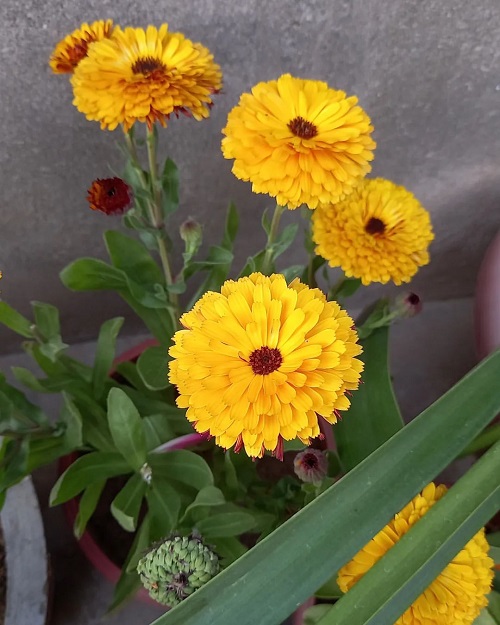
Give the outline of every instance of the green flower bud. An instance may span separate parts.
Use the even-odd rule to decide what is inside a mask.
[[[296,474],[303,482],[310,483],[319,483],[327,476],[328,462],[324,453],[313,448],[310,448],[298,453],[295,457],[294,462],[294,470]]]
[[[186,253],[191,256],[194,255],[199,248],[202,242],[202,226],[191,217],[181,224],[180,229],[180,235],[185,244]]]
[[[219,572],[219,563],[218,556],[205,545],[199,536],[193,534],[187,537],[173,536],[156,546],[139,561],[137,569],[144,587],[148,590],[151,597],[159,603],[173,607],[207,582]]]

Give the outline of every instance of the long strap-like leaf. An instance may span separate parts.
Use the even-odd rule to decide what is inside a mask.
[[[479,365],[444,396],[367,458],[347,475],[180,605],[156,621],[156,625],[278,625],[360,549],[414,496],[448,464],[489,422],[500,410],[500,351]]]

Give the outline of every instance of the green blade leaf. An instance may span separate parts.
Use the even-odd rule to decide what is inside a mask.
[[[403,427],[403,422],[393,390],[389,372],[388,354],[389,328],[383,327],[376,330],[361,342],[363,346],[362,360],[366,363],[362,378],[363,382],[351,398],[351,407],[333,428],[341,462],[345,471],[349,471]]]
[[[60,274],[61,280],[66,287],[75,291],[114,290],[119,291],[127,287],[125,274],[121,271],[100,260],[91,258],[81,258],[69,264]]]
[[[219,514],[215,514],[204,519],[200,520],[196,523],[196,527],[202,536],[208,540],[215,538],[222,537],[238,536],[255,528],[255,518],[250,514],[242,511],[240,512],[226,512]]]
[[[109,393],[108,398],[108,422],[112,438],[118,450],[123,456],[134,470],[139,470],[146,461],[146,443],[144,430],[142,420],[137,409],[134,404],[124,391],[118,388],[112,388]]]
[[[64,404],[61,413],[61,419],[65,425],[64,438],[64,443],[68,453],[69,452],[83,445],[83,435],[82,437],[83,425],[81,414],[72,400],[66,393],[63,393]]]
[[[135,474],[129,478],[125,485],[111,503],[111,512],[119,524],[127,531],[132,532],[136,530],[137,522],[143,499],[147,489],[147,485],[139,474]]]
[[[361,579],[321,620],[317,625],[381,625],[395,622],[399,617],[446,567],[455,556],[500,507],[500,442],[486,454],[451,488],[449,492],[430,509]]]
[[[95,397],[100,398],[103,393],[115,355],[116,340],[119,332],[123,324],[124,319],[122,316],[105,321],[101,327],[98,338],[96,352],[92,374],[92,385]]]
[[[283,620],[359,551],[398,511],[457,455],[500,410],[500,387],[498,383],[500,351],[481,363],[445,395],[344,477],[173,610],[156,621],[156,625],[202,625],[240,623],[258,623],[262,625],[275,625]]]
[[[222,240],[221,246],[226,249],[232,251],[234,242],[238,231],[239,223],[239,218],[237,210],[235,205],[231,202],[228,207],[226,217],[223,241]]]
[[[155,390],[161,390],[167,388],[170,384],[168,378],[168,361],[170,360],[167,349],[163,346],[159,347],[151,347],[145,350],[140,356],[137,363],[137,370],[143,382],[148,389]]]
[[[27,319],[6,303],[0,300],[0,322],[7,327],[18,334],[26,338],[33,338],[32,323]]]
[[[36,333],[43,341],[40,346],[40,351],[54,363],[59,355],[68,346],[62,342],[60,331],[59,313],[56,307],[45,303],[34,301],[32,305],[34,313]]]
[[[153,473],[151,488],[146,494],[151,522],[152,533],[157,539],[170,533],[176,526],[178,521],[181,504],[181,500],[179,495],[168,480]]]
[[[79,458],[61,475],[52,489],[50,495],[50,505],[53,506],[64,502],[76,496],[91,484],[98,481],[120,475],[130,473],[130,468],[128,464],[119,453],[107,452],[92,452]]]
[[[161,183],[163,191],[163,211],[166,220],[170,214],[171,214],[177,210],[179,203],[179,178],[177,166],[173,160],[168,157],[165,162],[161,176]]]
[[[92,482],[84,491],[79,502],[79,510],[74,523],[73,531],[77,539],[81,538],[86,528],[88,522],[95,510],[102,492],[107,481],[103,480],[102,481]]]
[[[148,456],[148,462],[153,470],[153,474],[162,477],[184,483],[198,490],[213,485],[213,475],[211,469],[204,459],[195,453],[187,450],[177,450],[166,453],[150,453]]]

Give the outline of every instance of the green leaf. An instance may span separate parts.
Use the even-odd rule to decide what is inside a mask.
[[[118,450],[123,456],[134,470],[139,470],[146,461],[146,443],[144,430],[142,420],[137,409],[134,404],[120,388],[112,388],[109,393],[108,398],[108,422],[112,438]]]
[[[59,313],[56,307],[42,302],[32,302],[35,320],[35,331],[43,342],[40,345],[40,351],[50,360],[54,362],[59,354],[68,347],[61,339],[60,330]]]
[[[216,553],[223,559],[223,566],[227,566],[239,558],[248,551],[248,548],[241,543],[237,538],[233,537],[219,537],[211,540],[211,541],[215,546]]]
[[[88,521],[93,514],[97,506],[100,497],[106,483],[106,480],[101,480],[90,484],[84,491],[79,501],[79,508],[77,516],[74,523],[73,531],[77,539],[80,539],[86,528]]]
[[[336,574],[331,579],[327,581],[324,585],[315,592],[315,597],[322,599],[335,599],[339,598],[343,596],[343,594],[336,582]]]
[[[83,438],[82,434],[83,430],[82,420],[82,416],[72,400],[66,393],[63,393],[63,398],[64,402],[61,414],[61,420],[66,426],[64,434],[64,444],[68,453],[82,446],[83,444]]]
[[[494,619],[490,613],[487,608],[484,608],[474,622],[473,625],[497,625],[497,621]]]
[[[234,623],[258,623],[262,625],[275,625],[283,620],[358,552],[363,546],[468,444],[500,410],[500,387],[498,383],[500,351],[483,361],[446,394],[345,476],[195,593],[171,611],[156,621],[155,625],[204,625]],[[384,623],[395,622],[388,618]]]
[[[199,491],[193,503],[190,504],[186,509],[181,522],[191,514],[192,518],[196,519],[196,514],[192,513],[215,506],[224,505],[226,502],[224,495],[221,490],[213,486],[207,486]]]
[[[168,480],[174,480],[188,485],[197,490],[213,485],[213,475],[209,466],[203,458],[192,451],[184,450],[177,450],[164,453],[150,453],[148,456],[148,462],[152,468],[153,474]]]
[[[488,596],[489,603],[488,608],[489,613],[494,617],[496,625],[500,625],[500,593],[496,592],[497,591],[492,591]]]
[[[279,271],[284,275],[285,279],[288,284],[296,278],[301,276],[305,269],[304,265],[294,265]]]
[[[126,288],[127,284],[125,274],[121,271],[100,260],[91,258],[81,258],[71,263],[60,273],[60,277],[64,285],[68,288],[75,291],[114,290],[119,291]]]
[[[106,614],[110,614],[125,603],[132,598],[141,587],[140,577],[136,571],[128,572],[124,569],[123,569],[119,579],[114,588],[112,604],[108,608]]]
[[[493,560],[496,565],[500,565],[500,547],[490,546],[489,555]]]
[[[351,296],[359,289],[362,284],[361,280],[357,278],[350,278],[344,277],[331,289],[328,295],[328,300],[343,300]]]
[[[32,323],[5,302],[0,301],[0,322],[7,327],[18,334],[26,338],[33,338]]]
[[[126,531],[131,532],[136,531],[138,517],[140,512],[143,499],[147,489],[147,485],[139,474],[133,474],[111,503],[111,513],[117,521]]]
[[[304,615],[304,625],[316,625],[323,616],[329,611],[330,607],[331,606],[323,604],[319,604],[309,607]]]
[[[109,373],[113,363],[115,355],[116,340],[119,332],[123,324],[124,319],[122,316],[105,321],[101,327],[98,338],[96,352],[92,374],[92,385],[94,392],[94,396],[98,398],[102,397],[104,391],[105,383],[108,379]]]
[[[255,519],[252,514],[241,511],[239,512],[224,512],[220,514],[215,514],[196,522],[196,528],[204,538],[208,540],[219,537],[227,537],[240,535],[249,531],[255,527]]]
[[[167,158],[164,165],[161,177],[161,183],[163,191],[163,210],[166,220],[170,214],[171,214],[177,210],[179,203],[179,178],[177,166],[173,160],[169,158]]]
[[[298,224],[289,224],[281,231],[275,242],[272,246],[272,257],[273,261],[277,259],[282,253],[288,249],[293,242],[296,236],[298,229]]]
[[[147,512],[135,536],[134,541],[130,550],[123,568],[124,571],[129,572],[135,571],[138,562],[148,549],[155,537],[151,537],[150,524],[150,516]]]
[[[456,555],[500,507],[500,442],[486,454],[451,488],[449,492],[432,507],[349,591],[328,613],[317,625],[371,625],[395,622],[399,617],[442,571]]]
[[[224,235],[223,240],[221,246],[226,249],[232,251],[234,242],[238,231],[239,223],[239,218],[237,210],[235,205],[231,202],[228,207],[225,224]]]
[[[366,364],[362,376],[363,383],[353,394],[350,408],[333,428],[340,459],[345,471],[349,471],[404,426],[393,390],[389,372],[388,353],[389,327],[377,328],[368,338],[362,340],[363,352],[360,358]]]
[[[148,389],[155,390],[161,390],[167,388],[170,384],[168,378],[168,362],[170,359],[166,347],[162,346],[150,347],[143,352],[140,356],[137,363],[137,370],[144,384]]]
[[[500,531],[498,532],[490,533],[487,535],[487,539],[489,543],[491,546],[500,547]]]
[[[50,505],[53,506],[64,502],[76,496],[92,483],[120,475],[130,473],[130,468],[128,464],[119,453],[105,452],[92,452],[79,458],[61,475],[52,489],[50,495]]]
[[[40,408],[28,400],[22,392],[14,387],[8,384],[4,375],[0,373],[0,390],[4,395],[6,399],[11,405],[14,417],[18,413],[25,419],[27,419],[35,424],[43,426],[48,426],[50,423],[49,419]],[[3,408],[1,415],[2,421],[6,415]]]
[[[239,485],[238,476],[236,469],[232,461],[231,451],[227,450],[224,455],[224,468],[225,486],[230,497],[236,497],[240,489]]]
[[[4,440],[4,444],[2,464],[0,471],[0,493],[7,489],[22,479],[28,472],[29,439],[27,437],[23,439]]]
[[[151,519],[152,530],[157,538],[167,535],[177,526],[181,504],[181,500],[179,494],[172,486],[170,481],[158,475],[153,471],[153,476],[151,486],[146,495]]]
[[[170,440],[174,438],[176,434],[174,430],[167,419],[164,414],[157,414],[144,417],[143,422],[146,440],[146,446],[149,452],[150,451]]]

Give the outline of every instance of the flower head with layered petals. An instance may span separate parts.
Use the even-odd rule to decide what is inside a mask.
[[[89,46],[93,43],[110,37],[113,30],[113,24],[112,20],[101,20],[91,23],[93,24],[84,23],[77,29],[60,41],[56,46],[50,58],[49,64],[53,72],[57,74],[66,73],[73,73],[80,61],[87,56]]]
[[[104,40],[90,47],[86,58],[80,62],[72,78],[75,106],[90,120],[100,121],[102,128],[112,130],[121,123],[127,131],[137,121],[147,123],[150,128],[156,121],[164,125],[171,114],[183,113],[198,120],[208,117],[213,94],[220,90],[222,83],[222,75],[209,50],[200,44],[191,42],[180,33],[168,32],[168,25],[164,24],[158,29],[150,25],[146,30],[139,28],[116,28],[111,39]]]
[[[488,604],[487,595],[490,591],[493,578],[493,561],[488,555],[489,548],[483,528],[465,546],[430,585],[393,625],[469,625],[474,622],[482,608]],[[438,501],[446,492],[446,486],[431,483],[393,518],[391,522],[380,532],[346,565],[339,571],[337,582],[342,591],[346,592]]]
[[[319,203],[336,202],[346,196],[371,169],[369,163],[373,158],[375,143],[370,136],[373,129],[369,117],[359,105],[356,96],[347,97],[344,92],[332,89],[325,82],[301,79],[285,74],[276,80],[257,84],[250,94],[246,93],[241,96],[239,103],[229,114],[227,124],[223,131],[222,151],[225,157],[234,160],[232,171],[237,178],[252,182],[253,191],[275,197],[278,204],[293,209],[303,204],[314,210]]]
[[[97,179],[93,182],[87,193],[87,200],[91,209],[97,211],[110,215],[121,214],[132,206],[132,190],[121,178],[113,177],[114,178]]]
[[[215,436],[217,445],[238,450],[243,446],[250,457],[261,457],[266,449],[281,458],[284,440],[299,439],[306,444],[319,434],[318,414],[331,423],[336,423],[338,411],[349,408],[348,391],[358,387],[363,364],[356,357],[362,352],[350,316],[335,302],[328,302],[321,291],[307,287],[297,279],[288,286],[283,275],[266,276],[256,273],[235,281],[227,280],[219,292],[208,292],[180,320],[185,329],[177,332],[169,352],[171,357],[169,379],[179,389],[178,406],[187,409],[186,415],[198,432]]]
[[[397,285],[410,281],[420,267],[429,263],[428,247],[434,237],[429,214],[421,205],[412,193],[388,180],[378,179],[363,180],[351,195],[341,202],[334,205],[322,205],[314,212],[312,236],[317,245],[316,252],[328,261],[332,267],[340,266],[348,277],[360,278],[364,286],[374,282],[386,283],[392,280]]]

